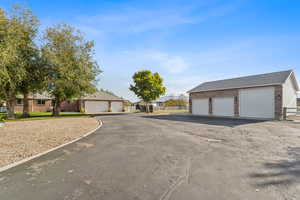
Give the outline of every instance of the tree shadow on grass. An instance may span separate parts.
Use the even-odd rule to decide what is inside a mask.
[[[257,123],[264,122],[261,120],[254,120],[236,119],[230,118],[214,117],[196,116],[192,115],[178,114],[172,114],[170,115],[156,115],[142,116],[145,118],[151,119],[166,120],[184,122],[212,125],[221,126],[233,127],[246,124]]]
[[[265,171],[263,172],[252,173],[251,172],[250,177],[254,179],[255,181],[254,185],[257,187],[264,187],[280,185],[289,186],[293,184],[300,183],[300,147],[293,147],[288,149],[288,154],[290,158],[290,159],[283,160],[275,162],[268,162],[263,164]]]

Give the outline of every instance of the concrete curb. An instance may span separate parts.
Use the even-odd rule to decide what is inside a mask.
[[[22,164],[26,162],[30,161],[34,159],[42,156],[46,154],[61,148],[73,143],[74,143],[90,135],[96,131],[100,128],[101,128],[103,124],[101,120],[98,120],[99,125],[94,129],[93,130],[88,132],[82,136],[71,141],[58,146],[44,152],[38,154],[21,160],[3,167],[0,168],[0,173],[7,170]]]

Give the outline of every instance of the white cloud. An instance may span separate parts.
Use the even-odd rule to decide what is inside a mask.
[[[127,9],[126,9],[116,11],[112,12],[90,16],[82,16],[78,18],[79,26],[85,27],[89,27],[87,31],[93,34],[98,33],[139,33],[159,29],[166,29],[177,25],[193,23],[194,21],[189,17],[184,14],[184,12],[176,10],[166,10],[162,11],[156,10]]]
[[[147,58],[153,61],[160,67],[164,69],[169,73],[179,73],[183,72],[188,69],[188,64],[184,59],[183,57],[179,56],[174,56],[164,52],[149,52],[145,54]]]

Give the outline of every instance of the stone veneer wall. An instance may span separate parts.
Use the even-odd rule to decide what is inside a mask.
[[[275,98],[274,96],[275,102],[275,119],[278,120],[282,120],[283,114],[283,100],[282,102],[283,89],[282,85],[277,85],[279,86],[275,86]]]

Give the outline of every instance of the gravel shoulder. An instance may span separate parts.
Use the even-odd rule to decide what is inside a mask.
[[[7,165],[48,150],[55,147],[73,140],[77,138],[82,136],[88,132],[94,129],[98,126],[98,121],[93,118],[68,118],[64,119],[51,119],[43,120],[25,121],[7,122],[3,128],[0,128],[0,168]]]

